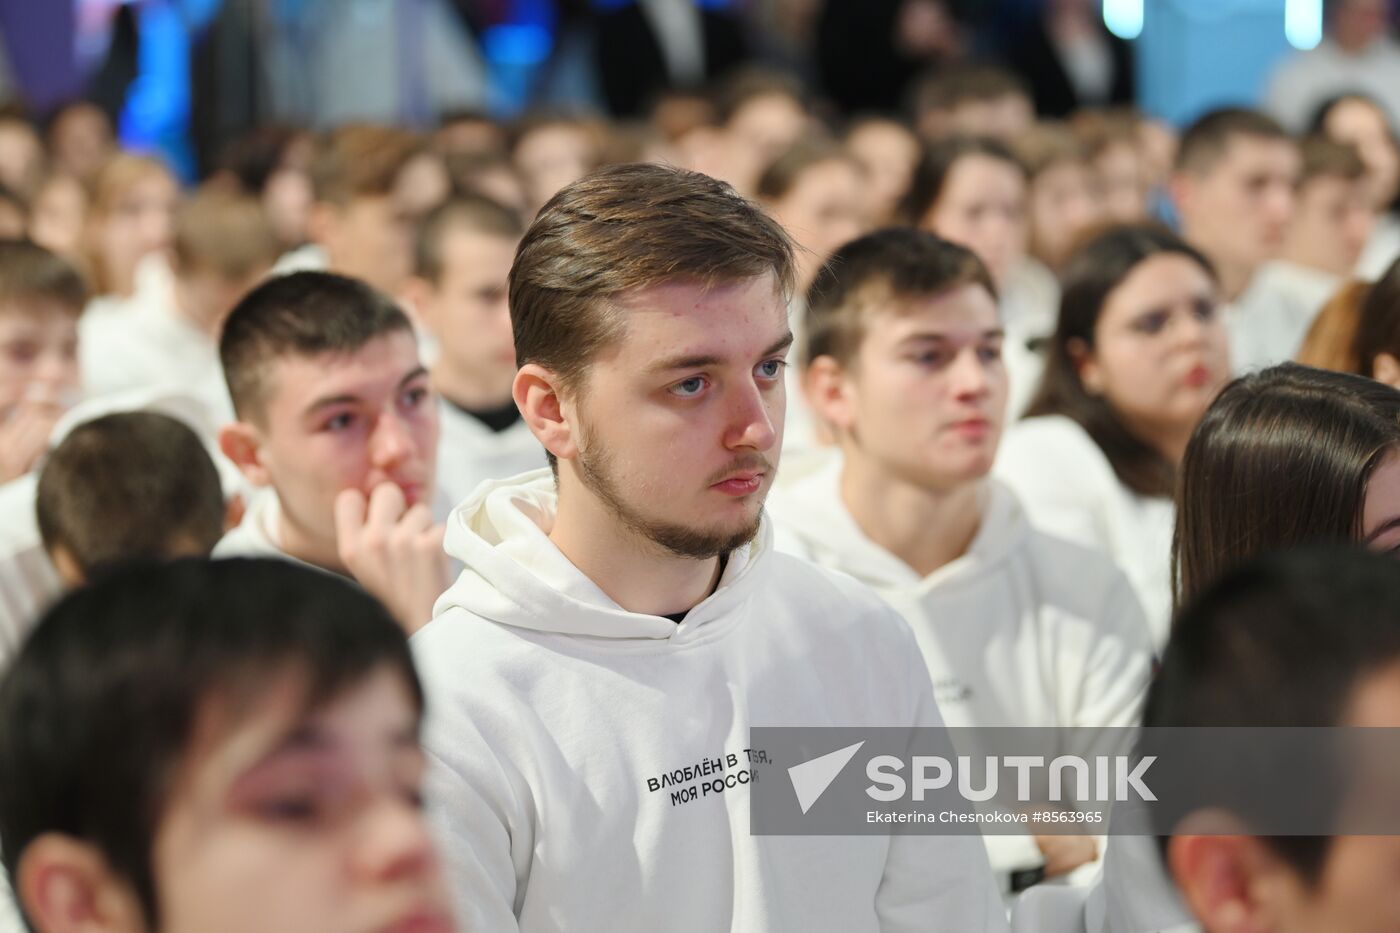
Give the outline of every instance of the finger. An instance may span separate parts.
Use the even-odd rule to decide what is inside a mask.
[[[363,527],[366,521],[366,501],[364,495],[358,489],[350,488],[341,491],[336,497],[334,505],[334,517],[337,537],[343,540]]]
[[[409,538],[416,537],[419,533],[433,527],[433,518],[430,508],[420,503],[413,506],[399,519],[396,527]]]
[[[383,528],[394,525],[404,513],[406,506],[406,500],[402,490],[393,482],[384,482],[376,486],[370,494],[366,525]]]

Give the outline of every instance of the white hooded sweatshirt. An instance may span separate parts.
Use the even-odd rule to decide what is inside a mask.
[[[911,625],[934,681],[938,706],[949,727],[1130,727],[1136,724],[1152,661],[1151,638],[1144,613],[1128,578],[1106,556],[1032,528],[1017,497],[1004,484],[991,479],[984,486],[981,523],[965,555],[924,577],[865,535],[843,503],[840,492],[841,462],[830,463],[821,471],[774,493],[768,504],[778,530],[779,547],[851,576],[877,590]]]
[[[682,622],[623,610],[548,540],[557,497],[548,470],[510,480],[483,484],[449,520],[446,547],[466,568],[436,606],[434,620],[411,639],[430,705],[423,743],[431,761],[428,788],[465,930],[711,933],[718,931],[977,931],[1006,929],[981,844],[975,836],[780,837],[749,834],[748,748],[750,726],[941,725],[929,681],[906,625],[865,588],[773,551],[766,521],[755,543],[732,552],[715,593],[690,610]],[[689,796],[658,778],[718,760],[721,791]]]
[[[1033,529],[1014,493],[996,480],[986,482],[980,525],[965,555],[924,577],[865,535],[841,500],[839,460],[778,491],[769,499],[780,548],[851,575],[875,589],[910,623],[934,682],[938,707],[951,727],[1077,727],[1084,730],[1135,725],[1152,663],[1151,638],[1144,613],[1126,576],[1105,556]],[[992,866],[999,876],[1040,864],[1039,850],[1028,836],[989,835],[985,838]],[[1081,746],[1056,750],[1062,754],[1119,754],[1118,733],[1105,733],[1106,742],[1085,730]],[[1071,877],[1077,881],[1094,874],[1093,866]],[[961,748],[960,753],[977,755],[976,748]]]

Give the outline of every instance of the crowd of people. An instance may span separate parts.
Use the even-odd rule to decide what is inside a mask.
[[[155,156],[122,150],[101,110],[76,101],[39,126],[20,112],[0,112],[0,854],[0,930],[413,930],[1060,930],[1112,933],[1389,929],[1395,838],[1036,835],[761,836],[750,833],[751,726],[1045,727],[1101,735],[1109,754],[1129,726],[1400,726],[1400,578],[1382,554],[1400,549],[1400,165],[1388,104],[1347,87],[1285,124],[1253,108],[1216,108],[1179,131],[1125,107],[1078,107],[998,66],[969,63],[921,78],[906,110],[840,118],[788,75],[738,70],[710,91],[666,91],[634,122],[544,111],[511,122],[455,111],[430,133],[362,122],[319,131],[269,124],[233,142],[194,188]],[[737,783],[714,795],[669,800],[654,777],[714,759]],[[1048,888],[1063,891],[1071,926],[1035,926]]]

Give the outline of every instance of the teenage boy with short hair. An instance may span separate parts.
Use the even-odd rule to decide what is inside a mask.
[[[46,614],[0,685],[0,852],[27,919],[35,933],[151,933],[162,930],[214,933],[369,933],[391,929],[449,933],[453,928],[448,890],[421,812],[420,784],[424,763],[418,740],[423,698],[402,633],[381,606],[348,583],[280,560],[189,561],[125,568],[69,595]]]
[[[447,498],[455,504],[468,496],[482,480],[503,479],[546,465],[544,450],[522,418],[511,393],[516,369],[507,293],[509,271],[524,228],[516,212],[480,195],[455,197],[430,213],[420,229],[415,252],[415,274],[404,290],[426,332],[436,345],[436,356],[430,365],[432,382],[440,400],[441,434],[438,447],[438,478]]]
[[[1294,214],[1301,161],[1296,142],[1281,126],[1263,114],[1248,109],[1229,108],[1208,112],[1183,133],[1170,186],[1183,237],[1212,262],[1225,303],[1225,319],[1230,331],[1234,369],[1238,374],[1259,365],[1250,348],[1268,342],[1272,333],[1280,326],[1276,310],[1268,301],[1252,295],[1254,279],[1264,263],[1281,255]]]
[[[1248,291],[1251,303],[1265,309],[1273,321],[1270,328],[1252,328],[1247,335],[1252,345],[1232,345],[1231,352],[1238,368],[1249,370],[1293,360],[1319,310],[1353,274],[1377,219],[1366,192],[1365,167],[1354,147],[1319,136],[1304,139],[1300,145],[1302,160],[1294,213],[1279,257],[1262,265]]]
[[[388,606],[410,632],[429,620],[433,602],[446,587],[448,570],[441,548],[442,527],[433,516],[438,422],[436,404],[410,322],[391,300],[363,282],[330,273],[304,272],[269,279],[244,298],[226,320],[219,349],[237,420],[220,430],[219,447],[251,484],[269,491],[255,498],[242,522],[218,545],[218,555],[281,555],[333,572],[350,574]]]
[[[940,709],[951,726],[1123,728],[1134,724],[1151,665],[1150,635],[1140,606],[1126,577],[1104,557],[1034,530],[1014,493],[989,477],[1004,422],[1008,381],[1001,359],[1002,331],[990,275],[972,252],[926,232],[892,227],[843,245],[820,272],[807,297],[808,356],[803,377],[810,403],[837,436],[841,458],[775,492],[770,506],[784,547],[823,566],[849,574],[883,595],[910,623],[932,676]],[[1038,837],[1049,875],[1060,875],[1095,856],[1088,839]],[[1025,867],[1026,848],[1014,845],[1016,837],[988,838],[994,866],[1009,872]]]
[[[908,629],[878,598],[853,582],[773,551],[762,505],[776,469],[784,414],[783,361],[792,340],[785,305],[793,274],[790,240],[761,209],[710,177],[652,164],[606,168],[567,187],[546,205],[525,236],[511,272],[510,303],[518,360],[514,397],[555,469],[479,488],[450,518],[446,549],[466,566],[413,643],[436,714],[425,736],[438,812],[466,925],[489,930],[586,930],[685,931],[806,929],[977,931],[1005,927],[982,847],[974,836],[788,837],[750,835],[747,779],[750,726],[942,726],[928,678]],[[648,778],[703,759],[728,761],[724,792],[674,800],[648,788]]]
[[[1143,726],[1209,734],[1210,729],[1280,729],[1341,730],[1385,736],[1400,728],[1400,580],[1392,555],[1340,548],[1267,555],[1239,566],[1216,581],[1179,614],[1144,709]],[[1311,931],[1382,931],[1400,925],[1400,903],[1395,896],[1394,867],[1400,860],[1400,837],[1393,835],[1250,835],[1247,824],[1232,833],[1192,835],[1188,825],[1154,827],[1169,836],[1123,836],[1111,845],[1104,869],[1104,930],[1173,928],[1194,918],[1205,933],[1307,933]],[[1257,756],[1239,768],[1192,785],[1198,796],[1186,809],[1207,811],[1212,818],[1245,820],[1260,815],[1237,812],[1255,799],[1260,783],[1286,781],[1294,771],[1276,766],[1277,753],[1264,762]],[[1370,784],[1352,767],[1343,786]],[[1394,773],[1383,772],[1384,787],[1394,786]],[[1297,790],[1317,803],[1315,787]]]

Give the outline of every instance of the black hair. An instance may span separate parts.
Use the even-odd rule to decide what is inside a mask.
[[[270,278],[244,296],[225,320],[220,341],[220,356],[233,404],[240,418],[251,420],[260,419],[265,398],[264,371],[267,363],[279,357],[354,353],[376,338],[392,332],[412,332],[412,324],[392,299],[360,280],[326,272],[306,271]]]

